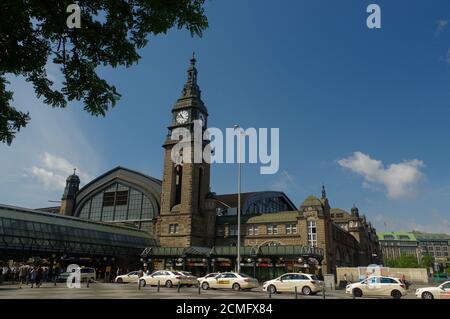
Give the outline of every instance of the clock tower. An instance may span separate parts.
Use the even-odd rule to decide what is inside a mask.
[[[193,55],[188,70],[188,77],[182,91],[182,95],[177,101],[172,109],[172,117],[167,136],[163,146],[164,150],[164,167],[160,215],[158,223],[160,246],[165,247],[190,247],[194,246],[205,247],[213,246],[215,230],[215,201],[209,198],[210,190],[210,164],[203,157],[203,152],[208,145],[209,141],[193,141],[194,130],[199,129],[203,133],[207,126],[208,112],[201,98],[201,91],[197,83],[196,59]],[[190,153],[181,155],[185,160],[187,155],[191,161],[173,160],[172,151],[178,143],[184,143],[186,147],[181,151]],[[189,132],[192,139],[173,139],[174,130],[181,128]],[[194,160],[194,151],[202,152],[200,160]],[[194,143],[199,143],[196,148]]]

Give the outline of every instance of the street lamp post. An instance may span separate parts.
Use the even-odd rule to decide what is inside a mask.
[[[238,235],[237,244],[237,265],[236,269],[237,273],[240,273],[241,265],[240,266],[241,257],[240,253],[241,239],[241,223],[240,219],[241,211],[241,128],[239,124],[237,124],[233,126],[236,131],[237,129],[239,134],[238,137],[238,157],[237,155],[238,163],[238,170],[237,185],[238,197],[237,220],[237,237]]]

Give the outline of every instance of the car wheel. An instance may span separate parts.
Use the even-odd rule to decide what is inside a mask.
[[[235,283],[232,285],[232,289],[236,291],[239,291],[241,288],[239,284],[237,283]]]
[[[310,287],[306,286],[302,288],[302,293],[305,295],[311,295],[311,291],[312,292]]]
[[[168,280],[167,282],[166,280],[165,287],[167,288],[171,288],[173,286],[172,281]]]
[[[267,289],[267,291],[271,294],[275,294],[277,291],[276,287],[274,285],[270,285]]]
[[[401,292],[397,290],[393,290],[391,293],[392,298],[395,299],[400,299],[402,296]]]
[[[428,292],[424,292],[421,297],[423,298],[421,299],[434,299],[434,297],[432,293]]]
[[[122,278],[118,278],[116,282],[120,284],[123,283],[123,279]]]
[[[363,294],[361,289],[357,288],[355,288],[354,290],[353,288],[353,293],[355,297],[362,297]]]
[[[139,281],[141,287],[145,287],[146,285],[146,281],[142,279]]]
[[[203,290],[208,290],[209,288],[209,284],[207,282],[203,282],[201,286]]]

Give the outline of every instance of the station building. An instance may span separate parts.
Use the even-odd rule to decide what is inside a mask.
[[[76,173],[68,177],[59,212],[70,222],[88,220],[96,225],[108,225],[116,227],[135,227],[135,232],[146,233],[148,245],[136,255],[153,269],[170,268],[188,269],[198,275],[211,271],[234,269],[236,264],[237,242],[237,194],[219,195],[210,190],[210,164],[204,161],[199,163],[174,163],[171,158],[171,150],[179,141],[171,139],[172,131],[177,128],[184,128],[193,132],[194,120],[201,120],[205,131],[207,127],[209,113],[201,97],[201,91],[197,82],[196,60],[192,57],[188,72],[188,76],[180,97],[171,110],[171,118],[163,148],[163,181],[123,167],[114,168],[80,188],[80,180]],[[337,266],[356,266],[377,263],[381,260],[376,231],[359,212],[355,206],[350,213],[331,208],[323,186],[321,197],[310,196],[297,206],[283,193],[274,191],[243,193],[241,203],[242,269],[249,274],[255,275],[260,279],[266,279],[287,271],[305,271],[319,273],[334,273]],[[201,146],[203,151],[208,143],[204,142]],[[54,207],[46,210],[55,211]]]

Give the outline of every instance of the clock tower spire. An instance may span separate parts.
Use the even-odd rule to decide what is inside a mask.
[[[207,197],[210,192],[210,164],[204,160],[202,155],[200,162],[195,161],[189,162],[173,161],[172,151],[176,144],[180,143],[189,145],[191,147],[183,148],[183,152],[200,150],[202,154],[209,141],[201,141],[199,148],[193,146],[197,141],[187,139],[181,142],[176,138],[172,139],[172,134],[176,128],[187,129],[194,138],[194,125],[198,125],[197,121],[201,121],[202,132],[206,129],[208,112],[201,98],[201,91],[197,82],[197,73],[195,54],[190,60],[187,80],[183,87],[181,96],[176,102],[172,109],[172,118],[171,123],[168,127],[168,134],[164,143],[164,168],[159,223],[160,243],[161,247],[188,247],[195,246],[212,247],[214,238],[215,216],[215,201]],[[194,158],[193,154],[189,154],[189,158]]]

